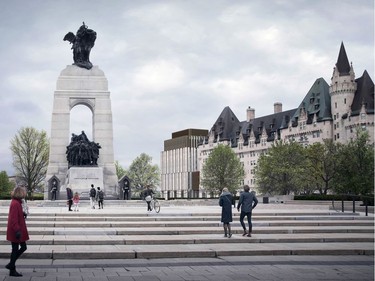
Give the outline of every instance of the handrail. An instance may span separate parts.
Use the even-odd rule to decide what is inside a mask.
[[[353,203],[352,208],[354,214],[356,212],[355,207],[355,202],[358,197],[359,200],[357,201],[363,201],[365,206],[365,215],[368,216],[368,200],[361,200],[364,199],[372,199],[373,197],[361,195],[349,194],[338,194],[336,195],[342,196],[341,203],[341,212],[344,212],[344,197],[351,197]],[[336,209],[335,204],[335,200],[333,197],[332,202],[332,207],[336,212],[340,212]]]

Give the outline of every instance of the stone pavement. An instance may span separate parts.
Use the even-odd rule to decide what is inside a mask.
[[[9,280],[46,281],[165,281],[226,281],[230,280],[237,281],[259,280],[268,281],[345,281],[370,281],[374,280],[374,256],[251,256],[241,257],[235,256],[215,258],[134,259],[128,260],[38,260],[21,259],[18,262],[18,270],[25,276],[16,278],[7,276],[8,272],[5,268],[0,268],[0,281]],[[0,260],[0,264],[6,264],[7,260]]]
[[[147,213],[145,202],[105,202],[105,210],[89,209],[88,202],[83,201],[79,212],[68,212],[64,202],[29,202],[31,212],[27,222],[31,237],[26,252],[17,263],[17,269],[25,275],[21,278],[10,278],[5,267],[0,267],[0,280],[49,280],[62,281],[91,280],[178,280],[286,280],[290,281],[305,280],[374,280],[374,238],[373,215],[366,217],[361,213],[354,214],[349,212],[344,214],[330,211],[328,205],[313,205],[259,204],[253,214],[254,234],[250,240],[242,237],[236,209],[232,228],[236,231],[232,239],[223,239],[220,221],[220,207],[213,202],[163,202],[160,214]],[[8,207],[6,202],[0,202],[0,228],[1,236],[5,233]],[[6,265],[11,247],[6,241],[0,241],[0,264]],[[128,258],[116,258],[117,256],[126,257],[125,253],[130,253]],[[42,249],[47,249],[45,258]]]

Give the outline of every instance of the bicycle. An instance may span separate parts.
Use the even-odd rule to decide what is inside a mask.
[[[152,210],[150,211],[155,210],[156,213],[159,213],[160,211],[160,204],[158,200],[153,197],[152,198],[152,199],[150,203],[151,209]]]

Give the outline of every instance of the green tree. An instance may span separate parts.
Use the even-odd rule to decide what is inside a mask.
[[[26,127],[19,130],[17,135],[11,140],[11,149],[13,156],[13,165],[16,171],[16,175],[26,184],[29,198],[32,194],[36,187],[40,186],[45,179],[49,156],[49,142],[45,131],[40,132],[34,128]]]
[[[326,194],[331,188],[331,183],[334,179],[337,173],[337,160],[338,162],[340,144],[334,142],[330,139],[326,139],[321,143],[315,143],[311,145],[306,148],[306,154],[308,161],[308,165],[305,176],[307,180],[311,185],[313,190],[319,190],[320,194]]]
[[[11,191],[12,190],[14,185],[13,183],[9,181],[9,178],[6,172],[7,171],[1,171],[0,174],[0,193],[2,196],[7,195],[9,195]]]
[[[295,193],[299,193],[301,189],[305,184],[305,180],[304,176],[306,172],[306,159],[304,149],[301,145],[296,142],[289,142],[276,141],[267,152],[267,154],[260,155],[255,171],[255,177],[257,186],[259,191],[264,194],[274,194],[287,195],[293,192]]]
[[[238,189],[244,177],[244,171],[243,166],[240,160],[232,149],[226,145],[220,144],[212,150],[209,156],[204,164],[202,168],[202,176],[201,183],[204,188],[208,191],[214,192],[216,193],[221,191],[224,187],[228,188],[230,192],[235,193]]]
[[[116,174],[119,180],[120,179],[128,172],[119,164],[119,163],[116,159],[115,164]]]
[[[356,138],[347,144],[342,146],[340,150],[340,157],[338,163],[338,173],[336,178],[335,176],[335,190],[339,193],[347,193],[361,195],[373,194],[374,190],[374,145],[369,142],[369,136],[367,131],[358,130],[356,134]]]
[[[160,173],[158,165],[152,165],[152,157],[144,153],[143,153],[135,159],[130,166],[128,172],[127,176],[131,179],[132,183],[132,187],[139,190],[144,189],[146,185],[154,186],[158,186],[160,179]]]

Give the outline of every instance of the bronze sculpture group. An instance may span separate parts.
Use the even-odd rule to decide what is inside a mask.
[[[97,166],[97,161],[99,157],[99,150],[101,147],[99,144],[89,140],[83,130],[82,133],[79,135],[72,134],[71,141],[67,147],[67,151],[66,151],[68,163],[69,167],[74,166]]]

